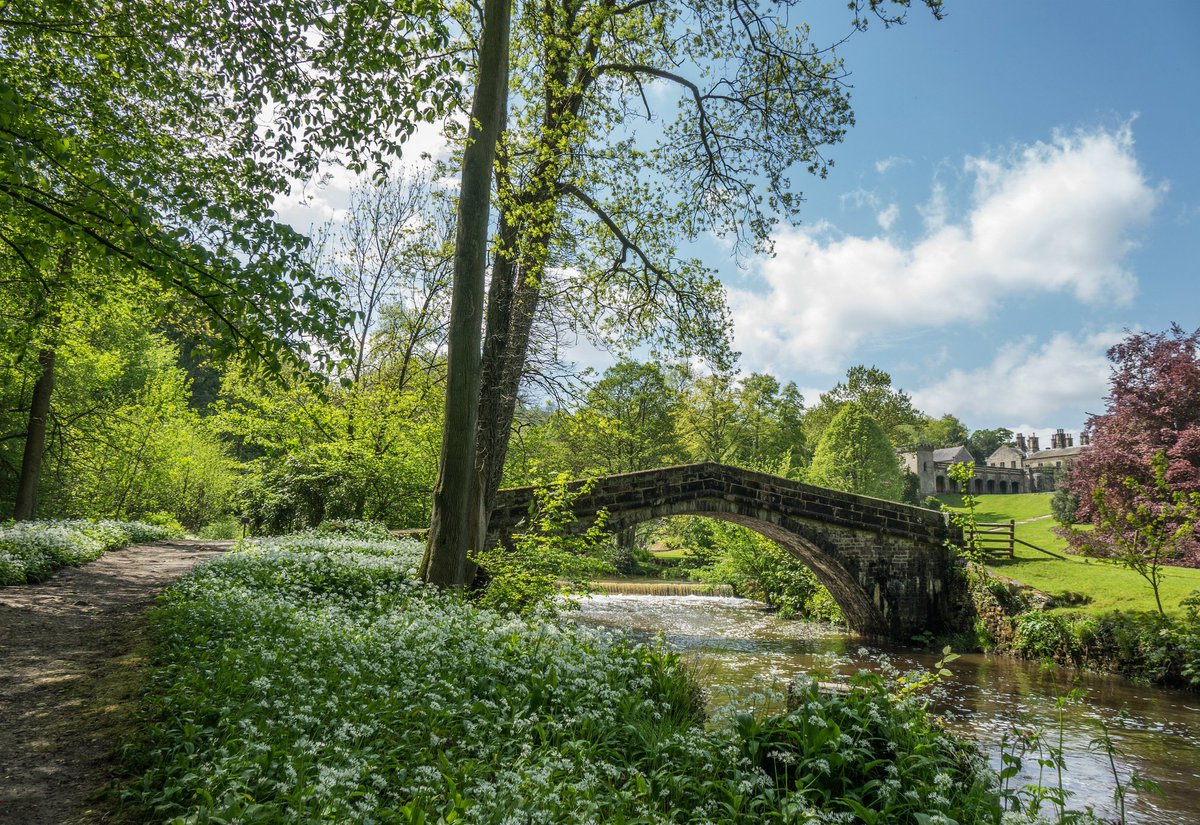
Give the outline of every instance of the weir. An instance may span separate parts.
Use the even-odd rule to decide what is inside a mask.
[[[608,528],[616,532],[646,520],[675,515],[700,515],[741,524],[775,541],[803,562],[836,599],[852,629],[865,636],[908,642],[914,634],[954,629],[965,602],[965,579],[957,569],[951,544],[961,543],[961,532],[940,512],[805,484],[770,475],[714,463],[700,463],[596,478],[575,500],[575,514],[581,530],[591,523],[600,509],[608,512]],[[521,526],[534,500],[533,486],[500,490],[489,522],[490,542],[498,541]],[[586,482],[574,482],[580,491]]]

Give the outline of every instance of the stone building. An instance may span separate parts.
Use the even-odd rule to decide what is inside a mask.
[[[1051,449],[1041,450],[1038,437],[1034,434],[1027,440],[1023,433],[1017,433],[1014,446],[1001,446],[983,461],[979,461],[963,446],[938,449],[921,448],[900,455],[901,463],[918,478],[919,497],[958,491],[958,485],[949,478],[948,470],[953,464],[971,461],[976,462],[972,493],[980,494],[1053,491],[1056,471],[1068,466],[1080,452],[1089,446],[1087,434],[1081,434],[1079,446],[1075,445],[1073,436],[1060,428],[1051,436]]]

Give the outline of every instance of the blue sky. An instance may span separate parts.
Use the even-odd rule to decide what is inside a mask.
[[[1090,413],[1102,412],[1109,368],[1103,353],[1129,329],[1161,330],[1176,322],[1189,329],[1199,326],[1200,196],[1200,2],[1063,2],[947,0],[945,21],[913,8],[907,25],[857,34],[840,50],[850,73],[857,123],[843,143],[828,150],[837,164],[826,180],[796,175],[806,199],[800,226],[777,231],[775,256],[738,265],[718,242],[701,243],[692,251],[720,272],[729,292],[742,371],[767,371],[800,385],[811,403],[858,362],[881,367],[929,414],[955,413],[971,428],[997,427],[1048,434],[1056,426],[1077,432]],[[846,32],[845,4],[836,0],[802,4],[817,43],[838,38]],[[281,214],[304,228],[326,216],[282,203]],[[313,200],[328,211],[342,200],[334,187]],[[596,365],[596,353],[581,349],[580,360]]]
[[[1200,248],[1200,93],[1200,2],[1129,3],[949,2],[941,23],[914,9],[906,26],[857,35],[842,50],[852,77],[857,125],[832,154],[838,165],[826,181],[805,181],[804,225],[778,233],[776,258],[743,271],[722,267],[733,301],[737,344],[745,369],[765,369],[798,382],[811,400],[855,362],[883,367],[929,414],[955,413],[973,428],[1003,426],[1028,432],[1080,428],[1089,413],[1102,412],[1109,368],[1103,352],[1128,329],[1160,330],[1174,321],[1189,329],[1200,325],[1196,279]]]

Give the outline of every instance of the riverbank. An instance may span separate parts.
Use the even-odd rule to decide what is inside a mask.
[[[976,742],[998,772],[1002,767],[1001,749],[1044,736],[1062,746],[1066,767],[1065,784],[1075,808],[1091,806],[1110,821],[1117,816],[1112,797],[1115,781],[1106,754],[1093,743],[1104,739],[1106,726],[1117,746],[1116,767],[1124,782],[1135,772],[1160,784],[1166,798],[1148,792],[1130,802],[1126,822],[1165,825],[1195,825],[1194,811],[1200,810],[1200,704],[1193,693],[1159,687],[1140,686],[1118,676],[1084,673],[1008,656],[966,653],[946,666],[949,673],[941,678],[932,707],[951,731]],[[757,707],[769,712],[785,707],[784,689],[799,674],[819,674],[823,681],[845,684],[858,671],[884,672],[889,667],[901,671],[933,671],[942,653],[866,642],[844,629],[781,618],[778,613],[746,600],[685,597],[597,596],[586,599],[569,618],[589,625],[623,630],[638,639],[659,640],[680,654],[706,686],[712,712],[719,715],[732,698],[754,698]],[[1028,753],[1018,783],[1039,783],[1037,759]]]
[[[1184,600],[1181,615],[1165,616],[1145,611],[1133,612],[1115,611],[1093,614],[1046,608],[1053,603],[1045,593],[1008,579],[976,572],[971,578],[970,591],[975,617],[972,633],[954,638],[960,648],[998,653],[1047,662],[1079,670],[1117,674],[1134,681],[1200,690],[1200,597]]]
[[[1057,532],[1058,525],[1050,516],[1051,493],[976,496],[976,519],[980,522],[1015,522],[1015,537],[1025,544],[1015,543],[1012,555],[991,554],[986,562],[986,573],[978,568],[969,575],[974,624],[971,632],[954,638],[956,648],[996,652],[1088,671],[1114,673],[1139,682],[1200,689],[1200,569],[1169,568],[1159,588],[1166,615],[1159,614],[1151,587],[1137,573],[1109,562],[1068,555],[1066,542]],[[953,496],[940,496],[946,509],[962,512],[961,500]]]
[[[865,813],[875,821],[915,825],[919,822],[994,823],[1003,804],[993,775],[969,746],[947,734],[926,713],[919,697],[890,694],[881,678],[864,678],[851,696],[805,695],[802,708],[790,713],[736,715],[723,725],[704,725],[700,687],[675,652],[547,617],[519,618],[483,610],[412,581],[421,546],[412,543],[302,537],[264,541],[207,566],[173,586],[154,618],[154,667],[143,734],[130,749],[124,813],[134,820],[395,821],[547,822],[834,822]]]

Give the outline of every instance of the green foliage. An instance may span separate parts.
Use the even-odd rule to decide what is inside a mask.
[[[28,355],[50,346],[55,353],[55,388],[51,403],[38,513],[82,517],[142,518],[153,512],[167,512],[193,529],[227,511],[233,484],[233,469],[226,450],[198,412],[189,406],[190,386],[183,370],[177,366],[178,348],[148,327],[144,303],[154,297],[135,290],[126,280],[105,278],[103,272],[75,271],[71,284],[58,292],[51,307],[18,316],[21,322],[5,329],[13,338],[0,337],[0,362],[14,368],[0,370],[0,429],[20,436],[25,433],[33,383],[41,373],[36,360]],[[0,506],[11,512],[24,446],[23,437],[0,440]],[[4,286],[0,285],[0,307],[4,306]]]
[[[861,675],[846,696],[823,693],[814,683],[799,686],[793,711],[778,717],[737,716],[732,726],[703,727],[700,691],[675,655],[578,627],[496,614],[414,583],[409,574],[421,554],[416,543],[369,543],[310,535],[254,542],[194,571],[169,590],[152,620],[156,644],[145,727],[124,753],[129,774],[121,792],[131,817],[157,821],[258,821],[306,823],[336,821],[471,822],[667,822],[702,817],[710,823],[834,823],[853,815],[867,822],[924,825],[944,815],[963,825],[994,825],[1000,813],[994,782],[974,749],[943,732],[915,697],[896,699],[878,677]]]
[[[1172,488],[1167,479],[1169,464],[1166,452],[1159,450],[1150,462],[1155,476],[1149,485],[1134,477],[1125,477],[1121,483],[1122,491],[1117,493],[1109,489],[1109,480],[1102,475],[1100,485],[1092,494],[1096,531],[1079,534],[1078,543],[1085,554],[1109,559],[1137,573],[1151,586],[1159,613],[1165,615],[1160,594],[1160,583],[1164,575],[1164,566],[1181,556],[1184,546],[1194,541],[1195,531],[1200,519],[1200,493],[1186,493]]]
[[[28,521],[0,525],[0,586],[42,582],[63,566],[77,566],[97,558],[104,553],[133,544],[146,543],[179,536],[181,532],[177,528],[132,522],[70,520],[66,521]]]
[[[196,531],[196,538],[203,540],[227,540],[236,539],[242,536],[243,526],[237,518],[227,516],[218,520],[205,525]]]
[[[434,6],[357,2],[353,10],[331,16],[305,2],[274,0],[254,4],[182,2],[166,14],[151,2],[46,3],[24,0],[6,4],[0,45],[0,119],[5,137],[0,153],[0,233],[6,241],[3,255],[30,275],[68,248],[87,262],[117,262],[144,283],[159,285],[178,307],[200,314],[222,329],[222,347],[252,353],[274,369],[336,359],[342,333],[331,282],[314,275],[296,256],[306,239],[274,220],[273,197],[288,190],[291,179],[308,179],[322,158],[339,151],[357,171],[398,152],[399,141],[456,97],[459,62],[414,60],[417,54],[447,43],[448,34]]]
[[[441,389],[434,376],[419,375],[398,386],[395,372],[386,368],[367,372],[361,382],[344,388],[331,385],[319,394],[298,377],[283,383],[264,383],[254,371],[234,366],[227,373],[210,425],[232,443],[244,462],[237,492],[238,510],[248,518],[255,533],[280,533],[315,526],[326,520],[377,520],[391,527],[423,526],[429,522],[429,493],[435,481],[439,445]]]
[[[1013,446],[1013,432],[1007,428],[973,430],[964,444],[978,462],[985,462],[999,448],[1006,445]]]
[[[745,756],[767,774],[777,788],[796,791],[783,808],[798,822],[857,821],[874,824],[947,822],[994,822],[996,802],[994,785],[974,747],[947,734],[926,713],[923,700],[918,695],[898,696],[879,675],[862,673],[851,680],[853,689],[843,693],[824,690],[815,679],[794,683],[786,715],[761,720],[747,714],[738,717],[737,726]]]
[[[802,423],[803,398],[794,384],[783,385],[770,374],[754,373],[737,382],[732,372],[716,372],[695,378],[687,375],[678,416],[678,425],[690,461],[711,461],[757,469],[771,467],[774,473],[785,459],[791,478],[807,462],[809,450]]]
[[[612,570],[610,538],[605,529],[607,514],[602,510],[584,532],[575,530],[574,503],[579,496],[587,493],[593,484],[571,485],[565,473],[555,478],[536,484],[533,504],[524,528],[512,536],[511,547],[501,543],[476,554],[472,560],[481,566],[489,579],[478,602],[485,608],[527,614],[553,610],[557,597],[589,592],[591,580],[600,573]]]
[[[810,483],[858,494],[898,501],[904,489],[904,478],[896,455],[882,429],[862,406],[854,402],[846,402],[826,429],[817,447],[806,478]]]
[[[779,609],[784,616],[836,623],[844,621],[841,610],[826,588],[819,583],[815,576],[800,560],[774,542],[748,528],[720,520],[698,517],[679,517],[668,520],[656,536],[657,541],[665,539],[684,548],[691,563],[688,574],[702,581],[730,584],[737,595],[760,600]]]
[[[1078,512],[1080,501],[1079,496],[1061,483],[1063,474],[1056,472],[1056,487],[1050,502],[1051,511],[1057,523],[1064,528],[1074,525],[1078,522]]]
[[[957,548],[968,561],[978,565],[984,562],[984,551],[978,540],[977,529],[978,520],[976,507],[978,499],[970,493],[971,482],[974,477],[974,462],[960,462],[949,467],[947,471],[948,478],[962,489],[962,510],[951,512],[951,521],[963,531],[963,544]]]
[[[568,470],[577,477],[592,474],[620,473],[678,463],[684,458],[676,428],[677,396],[670,384],[665,370],[659,365],[623,359],[606,370],[601,378],[587,392],[584,405],[572,413],[560,411],[550,423],[556,443],[555,465]]]
[[[1192,596],[1182,602],[1187,612],[1184,620],[1177,624],[1176,639],[1180,648],[1181,674],[1185,681],[1194,688],[1200,688],[1200,591],[1195,591]]]
[[[1020,615],[1017,620],[1017,632],[1014,643],[1016,653],[1024,657],[1052,661],[1072,660],[1072,636],[1068,621],[1060,615],[1042,612],[1032,611]]]
[[[901,447],[922,439],[915,434],[930,420],[913,406],[910,396],[902,390],[893,388],[890,374],[873,366],[857,365],[849,368],[845,381],[837,384],[829,391],[820,395],[819,402],[805,413],[804,424],[810,443],[817,443],[845,405],[855,403],[874,420],[887,436],[893,447]]]

